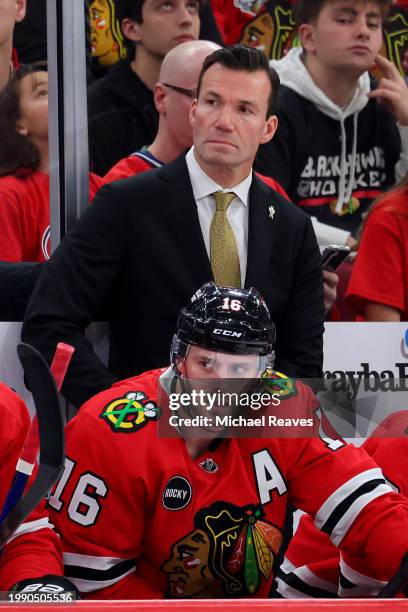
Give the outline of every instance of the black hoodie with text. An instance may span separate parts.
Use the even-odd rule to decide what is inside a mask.
[[[315,228],[320,243],[331,242],[343,243],[349,234],[357,231],[362,219],[361,215],[375,197],[394,184],[395,178],[404,174],[407,167],[407,145],[408,128],[398,126],[390,112],[375,100],[366,97],[371,87],[370,78],[367,72],[360,77],[352,99],[346,107],[341,108],[332,102],[315,84],[301,59],[302,48],[291,49],[283,60],[271,61],[271,65],[278,71],[282,85],[278,98],[277,111],[279,122],[277,133],[270,143],[260,147],[256,164],[257,170],[276,179],[285,189],[292,201],[317,220],[320,230],[323,223],[343,231],[334,232],[328,227],[330,237],[326,242]]]

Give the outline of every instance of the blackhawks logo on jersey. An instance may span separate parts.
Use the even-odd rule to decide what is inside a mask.
[[[297,392],[295,380],[280,372],[268,368],[261,376],[262,383],[265,390],[272,395],[273,394],[279,395],[280,399],[288,399],[289,397],[296,396]]]
[[[172,548],[170,558],[163,563],[162,570],[167,574],[168,596],[180,598],[185,597],[237,597],[256,594],[262,581],[270,579],[274,562],[282,541],[282,533],[277,527],[263,520],[264,512],[261,505],[236,506],[227,502],[218,501],[198,512],[194,519],[195,529],[176,542]]]
[[[158,406],[141,391],[132,391],[119,398],[115,399],[108,404],[100,415],[101,418],[107,421],[113,431],[123,433],[132,433],[144,427],[147,423],[158,419],[160,414]]]

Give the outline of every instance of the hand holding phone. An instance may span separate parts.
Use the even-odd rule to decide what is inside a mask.
[[[322,256],[322,263],[323,269],[333,272],[335,272],[340,266],[348,257],[350,253],[350,248],[346,246],[338,245],[328,245],[324,250]]]

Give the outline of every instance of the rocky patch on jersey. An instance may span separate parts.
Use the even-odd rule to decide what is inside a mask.
[[[194,520],[194,529],[179,540],[172,546],[170,558],[164,562],[161,568],[167,575],[167,596],[176,598],[193,597],[201,598],[238,597],[256,594],[262,581],[268,581],[272,575],[273,564],[282,542],[282,533],[277,527],[263,520],[264,512],[261,505],[236,506],[227,502],[218,501],[196,513]]]
[[[286,399],[297,395],[297,392],[295,380],[280,372],[268,368],[261,376],[264,390],[268,392],[270,395],[277,394],[280,400]]]
[[[146,424],[159,418],[160,412],[156,403],[151,400],[141,391],[132,391],[119,398],[115,399],[105,406],[99,417],[103,419],[110,425],[112,431],[122,433],[133,433],[143,428]]]
[[[190,502],[192,498],[192,490],[191,485],[187,479],[181,476],[172,476],[169,480],[162,494],[162,502],[165,509],[173,511],[180,510],[186,507]]]

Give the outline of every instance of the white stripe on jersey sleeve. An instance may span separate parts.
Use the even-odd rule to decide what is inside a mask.
[[[333,585],[333,584],[319,577],[310,570],[307,566],[303,566],[295,569],[293,573],[298,576],[301,580],[310,586],[316,588],[320,589],[324,591],[328,591],[328,595],[333,594],[338,595],[338,590],[337,585]]]
[[[108,587],[118,582],[130,574],[134,572],[136,568],[133,560],[117,557],[95,556],[71,553],[64,552],[63,557],[66,577],[70,579],[81,592],[89,592]],[[123,571],[119,567],[122,566]]]
[[[11,537],[7,541],[7,543],[11,542],[11,541],[20,536],[28,533],[32,533],[45,528],[52,529],[54,528],[53,524],[49,521],[48,517],[44,517],[33,521],[29,521],[24,523],[18,527]]]
[[[332,532],[330,538],[334,545],[339,546],[351,526],[361,511],[373,500],[385,494],[392,492],[392,490],[387,484],[381,484],[369,493],[360,496],[349,508]]]
[[[276,586],[277,584],[276,590],[283,598],[288,599],[308,599],[311,597],[287,584],[281,579],[277,577],[276,582]]]
[[[345,563],[342,557],[340,555],[340,572],[348,581],[355,585],[355,587],[346,588],[339,584],[339,596],[344,598],[351,597],[371,597],[377,595],[380,590],[385,586],[386,582],[377,580],[362,574],[353,569]]]
[[[64,552],[63,555],[64,564],[80,567],[89,568],[102,571],[105,571],[122,562],[127,560],[126,558],[99,556],[94,556],[82,554]]]
[[[361,510],[372,500],[384,494],[392,492],[392,488],[385,484],[385,478],[380,468],[373,468],[358,474],[342,485],[331,494],[319,509],[315,516],[314,523],[318,529],[322,529],[326,523],[339,508],[341,504],[356,492],[360,487],[373,481],[381,480],[373,490],[362,494],[355,499],[350,505],[345,508],[343,513],[338,517],[330,532],[326,531],[335,545],[338,546],[347,532],[349,528]]]
[[[292,584],[287,584],[284,577],[276,580],[278,585],[277,590],[283,597],[288,598],[311,598],[315,596],[322,596],[322,593],[311,594],[311,589],[316,589],[327,592],[327,598],[331,598],[333,595],[337,596],[338,592],[337,586],[319,577],[315,574],[306,566],[297,568],[285,557],[283,562],[280,567],[281,571],[289,578],[295,575],[299,580],[295,581],[299,588],[295,588]],[[304,591],[300,590],[303,583],[306,587]]]

